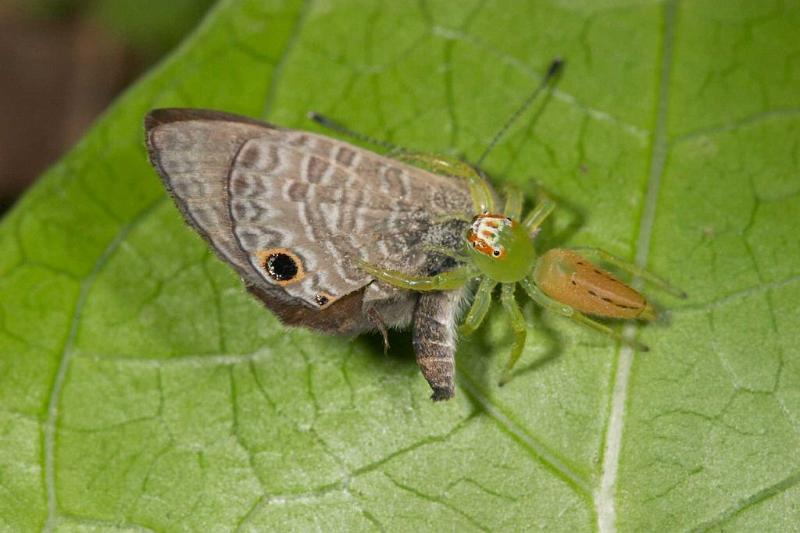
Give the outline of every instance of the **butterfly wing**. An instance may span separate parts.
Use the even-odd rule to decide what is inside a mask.
[[[436,243],[444,225],[439,219],[448,214],[468,214],[472,206],[468,190],[462,181],[432,174],[347,144],[309,133],[285,130],[271,136],[255,138],[244,143],[232,166],[228,192],[235,235],[241,248],[247,252],[252,268],[260,272],[266,282],[280,284],[290,295],[322,308],[374,281],[358,267],[357,259],[414,274],[423,274],[430,254],[424,245]],[[288,277],[275,266],[287,266]],[[382,287],[384,297],[395,289]],[[461,232],[455,232],[456,245]]]
[[[271,128],[261,123],[222,113],[190,109],[159,109],[149,113],[145,119],[146,138],[150,161],[161,177],[165,187],[172,196],[187,222],[201,235],[205,238],[221,258],[231,264],[244,279],[255,282],[258,278],[249,266],[246,253],[239,247],[232,233],[232,222],[228,211],[227,178],[231,165],[240,146],[250,138],[271,134]]]
[[[253,270],[246,252],[240,248],[233,233],[233,225],[230,216],[227,186],[231,165],[242,144],[252,138],[272,134],[277,128],[258,121],[222,112],[191,109],[158,109],[149,113],[145,119],[146,141],[150,160],[187,222],[208,242],[219,257],[229,263],[243,279],[248,289],[285,323],[304,326],[332,333],[350,334],[372,329],[373,325],[361,312],[363,291],[357,291],[324,310],[312,309],[302,301],[292,297],[278,286],[263,283],[260,273]]]

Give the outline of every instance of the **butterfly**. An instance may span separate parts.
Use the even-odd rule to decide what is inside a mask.
[[[286,129],[253,119],[217,111],[190,109],[156,109],[144,119],[149,158],[188,224],[204,238],[217,254],[238,273],[247,288],[286,325],[306,327],[326,334],[355,335],[372,331],[381,331],[386,342],[387,329],[412,327],[414,348],[419,366],[432,388],[435,401],[453,397],[456,339],[455,324],[463,290],[423,293],[402,289],[377,279],[359,267],[363,261],[415,275],[435,275],[453,267],[454,259],[436,251],[458,249],[474,207],[467,182],[428,171],[319,134]]]

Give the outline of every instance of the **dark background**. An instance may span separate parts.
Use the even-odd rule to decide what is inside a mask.
[[[6,211],[29,185],[79,139],[96,118],[122,90],[171,49],[196,25],[214,0],[0,0],[0,143],[0,214]]]

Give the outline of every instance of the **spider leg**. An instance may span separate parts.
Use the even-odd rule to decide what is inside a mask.
[[[556,207],[556,203],[549,198],[546,197],[536,205],[536,206],[525,218],[522,223],[532,238],[538,233],[539,227],[542,223]]]
[[[477,212],[494,211],[494,197],[490,187],[486,181],[476,169],[470,165],[457,159],[427,153],[399,151],[390,155],[395,159],[424,168],[438,174],[462,178],[467,180],[473,202],[474,207]]]
[[[475,271],[466,266],[457,268],[431,276],[410,275],[399,271],[388,269],[359,260],[358,264],[363,270],[376,278],[389,284],[400,288],[417,291],[432,291],[457,289],[465,285],[470,279],[476,275]]]
[[[549,297],[529,278],[524,278],[520,283],[528,294],[536,303],[549,310],[553,311],[574,321],[586,327],[594,330],[618,341],[640,351],[650,351],[647,346],[635,340],[624,337],[616,331],[601,323],[596,321],[577,311],[570,306],[561,303]]]
[[[506,196],[506,201],[504,210],[504,214],[508,217],[514,220],[518,220],[521,215],[524,197],[521,191],[515,187],[508,184],[504,189]]]
[[[465,335],[470,335],[477,329],[484,319],[490,307],[492,296],[492,292],[497,284],[497,282],[488,277],[484,277],[479,286],[475,294],[474,300],[464,322],[460,328],[460,332]]]
[[[509,382],[511,378],[511,372],[522,353],[526,341],[527,333],[526,323],[523,315],[515,299],[514,294],[516,283],[502,283],[501,300],[504,307],[509,316],[512,328],[515,336],[510,355],[503,372],[499,385],[502,386]]]

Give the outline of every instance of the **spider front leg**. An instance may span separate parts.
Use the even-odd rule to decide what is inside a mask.
[[[505,215],[513,220],[518,220],[521,215],[522,208],[524,200],[524,196],[520,190],[515,187],[507,184],[504,189],[506,200],[504,211]]]
[[[511,378],[511,372],[522,353],[526,341],[527,333],[526,323],[523,315],[515,299],[514,294],[516,283],[504,283],[502,286],[501,297],[501,301],[505,309],[509,316],[511,324],[515,337],[511,352],[500,381],[498,385],[502,386],[509,382]]]
[[[532,238],[536,236],[542,223],[551,213],[556,208],[556,203],[549,198],[546,197],[536,205],[536,206],[525,218],[522,223]]]
[[[490,307],[492,296],[492,291],[498,283],[490,278],[484,277],[476,291],[473,303],[464,322],[460,328],[460,332],[465,335],[470,335],[477,329],[484,319]]]
[[[675,296],[683,299],[687,298],[687,294],[683,291],[672,285],[667,281],[653,274],[639,266],[624,260],[604,250],[590,247],[581,247],[570,249],[578,253],[586,255],[592,255],[620,269],[621,270],[641,279]]]
[[[358,260],[359,267],[374,277],[389,284],[400,288],[417,291],[433,291],[457,289],[464,285],[477,274],[473,269],[467,266],[457,268],[431,276],[410,275],[406,273],[377,266],[362,260]]]
[[[569,306],[549,297],[529,278],[524,278],[521,282],[524,289],[533,300],[544,308],[548,309],[568,318],[584,326],[594,330],[618,341],[640,351],[650,351],[647,346],[637,341],[624,337],[619,333],[605,325],[590,318]]]
[[[424,168],[438,174],[457,177],[467,180],[474,207],[477,212],[490,212],[494,210],[494,197],[490,187],[486,181],[474,167],[460,160],[432,154],[415,152],[399,152],[391,155],[395,159]]]

